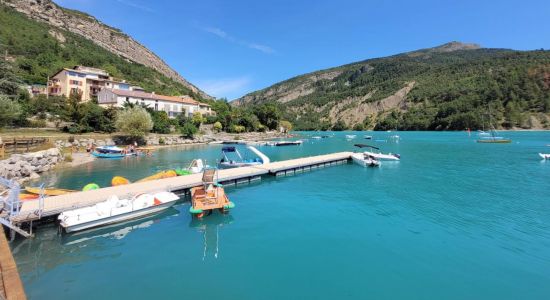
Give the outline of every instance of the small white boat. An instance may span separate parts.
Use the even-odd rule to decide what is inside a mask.
[[[370,148],[373,150],[373,151],[365,151],[364,150],[363,154],[370,156],[379,161],[398,161],[400,160],[400,156],[399,154],[387,153],[389,154],[384,154],[380,152],[376,153],[377,152],[373,152],[375,150],[381,150],[377,147],[376,147],[364,144],[356,144],[353,146],[360,148]]]
[[[363,153],[353,153],[351,157],[354,162],[362,166],[367,167],[377,167],[381,165],[380,161],[369,155],[367,155]]]
[[[73,232],[101,226],[108,225],[142,217],[162,211],[174,205],[179,198],[176,194],[167,191],[149,194],[140,194],[130,199],[120,199],[115,195],[104,201],[91,206],[63,212],[59,215],[60,225],[64,228],[66,232]]]
[[[312,136],[314,137],[310,137],[313,139],[321,139],[321,136]]]
[[[355,139],[356,137],[356,135],[345,135],[346,139]]]
[[[550,154],[539,153],[539,155],[542,159],[546,159],[550,160]]]
[[[378,153],[366,151],[365,150],[364,154],[369,155],[377,159],[378,160],[394,161],[398,161],[400,160],[400,156],[399,154],[387,153],[389,154]]]
[[[296,141],[280,141],[270,142],[266,144],[269,146],[287,146],[300,145],[304,142],[302,140],[298,140]]]

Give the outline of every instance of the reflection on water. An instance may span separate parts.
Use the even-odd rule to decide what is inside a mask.
[[[139,229],[147,228],[154,224],[159,222],[162,219],[168,216],[177,215],[179,211],[171,207],[162,212],[148,217],[115,224],[109,226],[105,226],[68,234],[64,234],[62,238],[62,244],[67,246],[93,240],[99,238],[104,238],[120,240],[127,236],[132,231]]]
[[[192,218],[190,224],[189,222],[189,227],[198,230],[196,231],[203,234],[203,243],[204,243],[202,260],[204,261],[208,256],[212,256],[217,260],[220,249],[219,240],[219,229],[224,226],[233,223],[234,219],[230,214],[220,214],[214,213],[202,219]]]
[[[104,239],[117,240],[122,239],[135,230],[147,228],[156,223],[169,216],[175,216],[180,212],[172,207],[163,212],[149,217],[111,225],[69,234],[61,233],[60,229],[53,224],[47,226],[41,229],[39,234],[34,238],[26,239],[17,239],[12,246],[12,253],[17,257],[18,267],[21,274],[25,274],[30,282],[38,278],[44,273],[61,265],[68,265],[81,263],[99,258],[94,254],[105,249]],[[81,251],[82,248],[86,248],[86,251]]]

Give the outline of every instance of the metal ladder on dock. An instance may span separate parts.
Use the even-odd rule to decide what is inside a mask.
[[[6,188],[3,195],[0,195],[0,201],[3,206],[2,212],[0,215],[0,223],[7,227],[11,230],[11,239],[15,238],[14,232],[18,233],[27,238],[32,237],[32,223],[31,226],[31,232],[28,232],[22,229],[16,224],[11,221],[11,218],[16,216],[20,213],[21,202],[19,198],[20,190],[20,186],[18,182],[14,180],[10,180],[0,177],[0,184]],[[41,193],[39,199],[40,204],[40,208],[43,208],[44,195],[43,190],[43,184],[41,187]],[[38,212],[40,215],[41,209]]]

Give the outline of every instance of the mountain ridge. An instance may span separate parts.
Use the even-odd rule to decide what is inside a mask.
[[[213,98],[189,82],[167,64],[157,55],[146,47],[141,44],[128,35],[117,29],[103,23],[92,16],[79,11],[64,8],[49,0],[2,0],[0,3],[8,6],[34,20],[48,24],[53,27],[68,31],[83,37],[112,53],[120,56],[130,61],[152,68],[167,77],[175,81],[180,83],[193,92],[207,99]]]
[[[462,43],[456,41],[434,47],[402,53],[380,58],[373,58],[296,76],[232,101],[232,105],[245,107],[271,102],[284,106],[286,118],[294,122],[297,129],[344,128],[362,127],[384,129],[397,127],[414,130],[451,130],[482,127],[480,117],[488,105],[495,106],[496,119],[502,127],[534,128],[547,127],[550,122],[550,51],[518,51],[507,49],[481,48],[478,44]]]

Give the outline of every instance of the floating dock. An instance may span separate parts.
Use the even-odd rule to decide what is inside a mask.
[[[24,291],[22,282],[19,275],[15,261],[13,257],[6,238],[4,232],[0,232],[0,299],[8,299],[12,300],[27,299]]]
[[[137,194],[165,190],[176,192],[185,191],[202,184],[202,174],[188,175],[118,186],[104,188],[83,192],[78,192],[46,198],[41,206],[40,200],[24,201],[18,214],[10,217],[11,222],[16,224],[30,222],[45,217],[57,215],[65,211],[93,205],[106,200],[110,196],[115,195],[121,198],[128,198]],[[352,152],[340,152],[336,153],[281,161],[257,166],[220,170],[218,174],[218,182],[227,185],[246,183],[261,179],[262,176],[270,174],[277,176],[292,174],[328,166],[346,163],[350,160]]]

